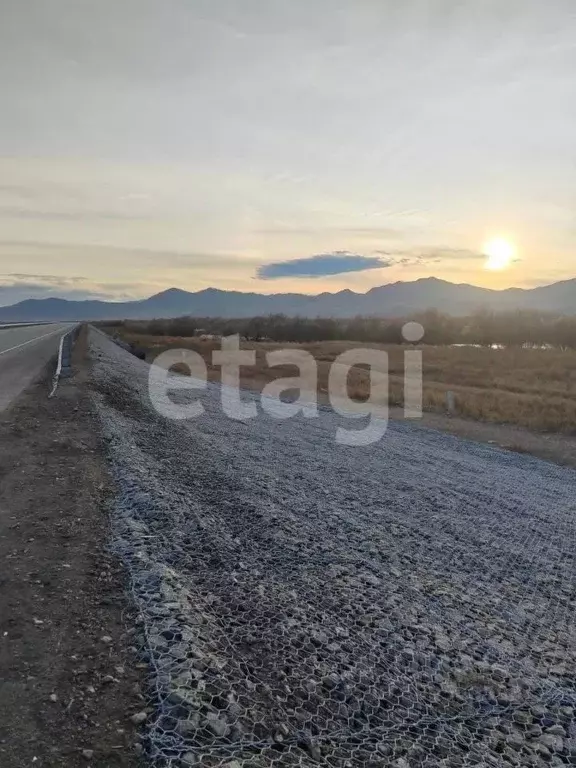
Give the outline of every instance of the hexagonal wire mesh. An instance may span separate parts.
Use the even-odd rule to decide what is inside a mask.
[[[91,338],[100,359],[95,367],[94,399],[108,443],[119,492],[112,511],[114,545],[130,570],[134,600],[140,611],[139,651],[150,666],[150,704],[154,710],[147,736],[148,756],[158,766],[227,766],[231,768],[328,765],[338,768],[373,766],[563,765],[576,763],[574,610],[576,603],[574,552],[575,478],[573,472],[434,434],[397,427],[386,445],[368,453],[335,447],[324,422],[313,427],[297,420],[281,426],[257,421],[249,426],[228,421],[218,412],[217,389],[210,389],[204,400],[208,417],[192,424],[173,424],[158,416],[147,401],[144,365],[115,350],[104,338]],[[487,487],[484,473],[489,471],[494,488]]]

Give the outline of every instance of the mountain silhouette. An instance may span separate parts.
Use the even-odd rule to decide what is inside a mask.
[[[370,315],[387,317],[404,316],[429,309],[436,309],[452,315],[466,315],[480,308],[495,310],[528,309],[576,315],[576,278],[531,289],[512,288],[503,290],[494,290],[466,284],[456,284],[433,277],[409,282],[398,282],[373,288],[365,293],[356,293],[350,290],[314,295],[291,293],[267,295],[209,288],[194,293],[173,287],[143,300],[124,302],[109,302],[97,300],[76,301],[59,298],[29,299],[7,307],[0,307],[0,323],[35,321],[136,319],[167,318],[187,315],[200,317],[207,316],[242,317],[280,313],[303,316],[348,317],[359,315]]]

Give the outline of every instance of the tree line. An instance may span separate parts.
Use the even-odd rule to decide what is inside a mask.
[[[548,346],[567,349],[576,349],[576,317],[526,310],[495,312],[482,309],[464,317],[451,316],[436,310],[430,310],[401,318],[386,318],[367,316],[359,316],[348,318],[321,318],[293,317],[281,314],[232,319],[219,317],[184,317],[169,319],[112,321],[100,322],[101,326],[122,326],[129,332],[161,336],[191,336],[206,335],[224,336],[237,334],[250,341],[296,342],[347,341],[392,344],[406,343],[401,330],[408,320],[418,322],[425,328],[422,343],[431,345],[474,344],[487,347],[497,345],[509,347],[536,346]]]

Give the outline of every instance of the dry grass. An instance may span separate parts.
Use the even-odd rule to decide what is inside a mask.
[[[470,347],[437,347],[423,346],[422,350],[424,366],[424,383],[423,402],[425,410],[441,412],[446,410],[446,391],[451,390],[455,393],[456,415],[474,420],[522,426],[537,431],[576,434],[576,352],[547,349],[490,349]],[[318,392],[325,397],[329,368],[340,353],[354,347],[369,347],[384,350],[388,353],[390,382],[389,405],[403,406],[403,379],[405,347],[394,345],[374,345],[345,342],[325,342],[285,345],[269,342],[243,342],[242,347],[256,350],[256,367],[241,369],[241,379],[244,387],[259,390],[270,380],[296,375],[297,371],[293,366],[268,367],[265,357],[267,352],[287,347],[306,350],[313,354],[318,364]],[[219,368],[211,364],[212,351],[220,346],[218,341],[190,338],[145,336],[117,329],[122,338],[146,348],[149,362],[166,349],[187,348],[199,352],[205,360],[211,380],[219,380]],[[359,400],[365,399],[369,391],[369,372],[360,368],[353,368],[348,379],[349,396]]]

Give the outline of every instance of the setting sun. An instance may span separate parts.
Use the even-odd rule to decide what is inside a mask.
[[[486,255],[487,259],[485,264],[485,268],[494,271],[506,269],[512,263],[515,253],[515,248],[513,244],[507,240],[502,238],[498,238],[488,241],[484,246],[482,252]]]

